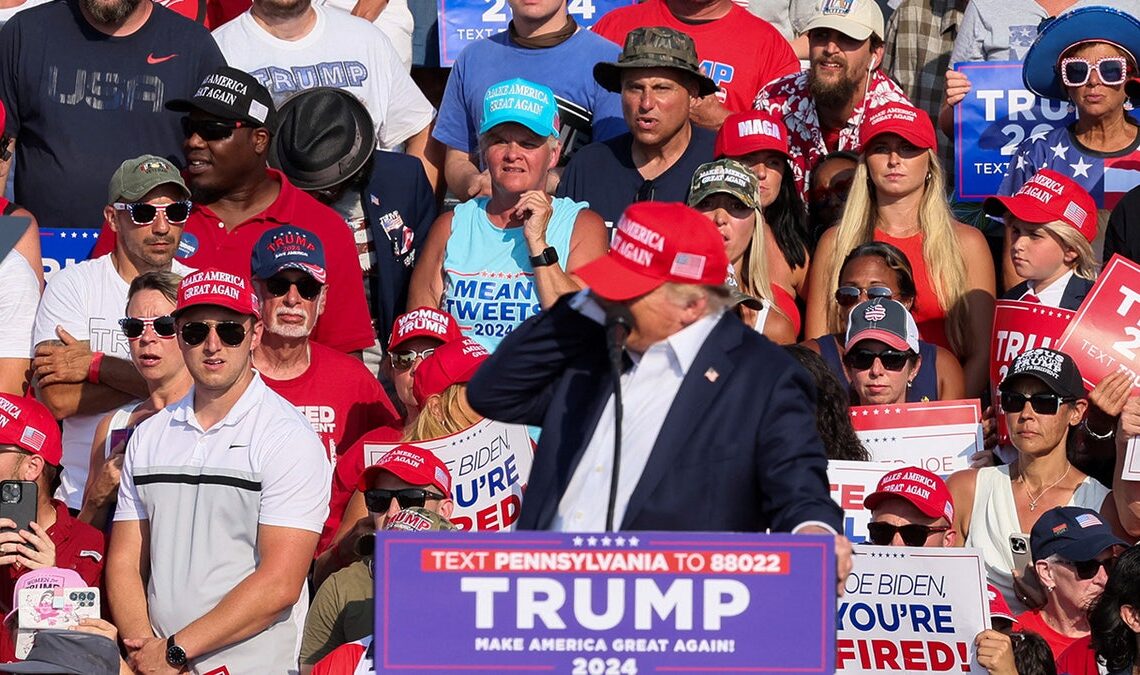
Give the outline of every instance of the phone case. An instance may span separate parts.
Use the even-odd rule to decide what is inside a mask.
[[[37,487],[35,482],[29,481],[0,481],[0,518],[8,518],[14,521],[17,525],[16,529],[30,530],[30,523],[35,519],[37,504]],[[5,502],[3,498],[7,484],[18,484],[22,487],[19,501],[11,502]],[[0,531],[12,531],[9,529],[0,529]]]
[[[18,625],[20,629],[69,628],[77,625],[82,618],[98,618],[100,614],[100,593],[98,588],[85,587],[83,588],[22,588],[19,595],[18,616]]]

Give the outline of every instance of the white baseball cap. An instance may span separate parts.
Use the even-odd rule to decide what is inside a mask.
[[[865,40],[873,34],[883,39],[885,31],[883,14],[878,4],[873,0],[818,0],[815,12],[802,28],[801,32],[805,33],[816,28],[832,28],[856,40]]]

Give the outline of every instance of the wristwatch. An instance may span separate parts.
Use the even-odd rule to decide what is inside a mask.
[[[536,256],[529,256],[530,265],[535,268],[549,266],[557,263],[559,259],[555,247],[548,247]]]
[[[176,668],[180,668],[186,665],[187,661],[186,651],[175,643],[175,635],[173,634],[167,638],[166,660],[169,665]]]

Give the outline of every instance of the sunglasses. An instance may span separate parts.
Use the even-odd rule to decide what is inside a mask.
[[[890,545],[896,533],[900,534],[905,545],[911,547],[920,547],[924,545],[931,534],[948,531],[950,526],[930,526],[918,524],[910,524],[899,526],[888,523],[875,521],[868,523],[868,532],[871,543],[882,546]]]
[[[324,285],[309,276],[304,276],[294,281],[284,277],[275,276],[265,280],[266,290],[275,297],[280,297],[287,294],[291,286],[296,286],[299,295],[304,299],[310,301],[316,298]]]
[[[1089,580],[1094,578],[1097,574],[1101,567],[1103,567],[1106,575],[1111,574],[1116,562],[1116,558],[1109,558],[1105,560],[1072,561],[1060,559],[1057,562],[1073,568],[1079,580]]]
[[[130,340],[139,339],[147,326],[151,327],[155,334],[164,339],[174,338],[176,331],[174,318],[168,314],[160,317],[141,318],[127,317],[119,320],[119,324],[124,335]]]
[[[185,115],[180,121],[184,137],[188,139],[195,134],[205,141],[220,141],[230,137],[235,129],[249,126],[246,122],[241,121],[193,119]]]
[[[864,288],[853,286],[841,286],[836,290],[835,295],[836,302],[843,307],[849,307],[855,305],[865,296],[867,300],[876,299],[893,299],[895,295],[891,289],[886,287],[876,286]]]
[[[393,368],[400,371],[407,370],[413,366],[417,358],[421,358],[425,359],[434,353],[436,348],[430,348],[418,352],[414,350],[410,350],[399,352],[391,352],[389,356]]]
[[[1093,62],[1080,58],[1066,58],[1062,60],[1059,68],[1063,84],[1070,87],[1084,86],[1089,81],[1092,71],[1096,70],[1102,84],[1113,86],[1122,84],[1126,81],[1128,73],[1127,60],[1123,57],[1105,57]]]
[[[369,489],[364,492],[364,497],[368,510],[373,513],[383,513],[387,511],[394,497],[400,508],[405,509],[415,507],[424,507],[427,500],[443,500],[444,496],[419,488],[407,488],[398,490],[378,489]]]
[[[1041,393],[1030,395],[1014,392],[1001,392],[1000,399],[1002,410],[1007,413],[1020,413],[1028,400],[1034,413],[1045,415],[1053,415],[1057,413],[1061,403],[1076,400],[1071,398],[1064,398],[1054,394]]]
[[[846,352],[842,360],[847,367],[860,371],[870,369],[877,358],[886,370],[896,372],[902,370],[915,355],[911,351],[886,350],[875,352],[863,349],[857,349]]]
[[[190,346],[197,346],[206,340],[212,327],[222,342],[227,346],[236,347],[242,344],[246,336],[246,328],[240,323],[233,321],[224,321],[210,322],[201,321],[185,323],[181,328],[180,334],[183,342]]]
[[[634,202],[654,201],[656,189],[655,179],[645,179],[636,192]]]
[[[181,224],[187,221],[192,208],[192,202],[185,200],[162,205],[149,204],[144,202],[134,203],[115,202],[112,206],[117,211],[127,211],[130,215],[132,222],[136,225],[144,226],[152,224],[155,220],[158,213],[162,212],[168,222],[174,224]]]

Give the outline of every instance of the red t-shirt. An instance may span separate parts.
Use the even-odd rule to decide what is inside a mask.
[[[401,440],[403,432],[399,424],[373,429],[364,434],[339,457],[333,473],[333,481],[330,499],[330,512],[315,553],[319,555],[328,548],[342,520],[348,502],[357,488],[357,483],[364,470],[364,444],[369,443],[395,443]]]
[[[276,380],[261,374],[268,387],[294,405],[308,419],[326,447],[329,459],[334,465],[340,458],[365,432],[380,427],[399,424],[399,416],[391,401],[377,380],[361,361],[317,343],[310,342],[310,366],[303,374],[290,380]]]
[[[183,232],[177,258],[193,269],[217,268],[249,277],[252,249],[261,235],[268,230],[283,225],[293,225],[314,233],[321,241],[325,250],[328,290],[326,307],[313,332],[313,340],[343,352],[360,350],[373,345],[375,337],[365,297],[356,244],[346,223],[336,212],[294,186],[278,170],[266,169],[269,174],[281,187],[278,197],[262,212],[228,231],[220,219],[207,206],[195,204]],[[105,223],[91,258],[111,252],[115,245],[115,235]]]
[[[663,0],[648,0],[639,4],[617,8],[604,15],[593,28],[594,32],[622,46],[627,35],[632,29],[645,26],[665,26],[687,34],[694,40],[702,72],[723,89],[719,95],[726,108],[733,112],[751,111],[756,96],[764,85],[780,77],[800,70],[799,61],[785,38],[772,25],[734,4],[726,16],[708,22],[691,24],[680,21],[669,11]]]
[[[1097,663],[1095,652],[1091,646],[1091,635],[1078,639],[1062,652],[1055,662],[1057,673],[1064,675],[1099,675],[1100,672]]]
[[[916,295],[911,312],[919,331],[919,336],[923,341],[930,342],[954,352],[950,344],[946,330],[946,313],[940,305],[928,267],[923,254],[923,237],[922,233],[902,238],[895,238],[877,229],[874,233],[874,240],[891,244],[900,249],[906,256],[912,268],[916,290]]]
[[[75,570],[88,586],[101,588],[104,554],[104,536],[101,531],[74,518],[63,503],[54,499],[52,503],[56,510],[56,521],[47,531],[56,548],[56,567]],[[18,569],[15,565],[7,565],[0,568],[0,618],[12,610],[12,598],[16,581],[30,569],[22,567]],[[0,629],[0,663],[15,661],[15,644],[13,639],[14,617],[13,622]]]
[[[1049,626],[1041,616],[1040,610],[1031,610],[1016,616],[1020,632],[1033,632],[1039,634],[1049,645],[1052,651],[1054,659],[1058,659],[1066,649],[1080,638],[1066,636],[1059,633]]]

